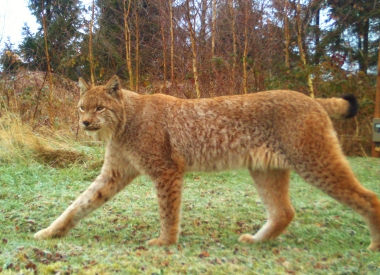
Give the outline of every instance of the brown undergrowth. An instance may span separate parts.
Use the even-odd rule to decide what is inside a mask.
[[[0,118],[6,113],[17,114],[18,120],[41,140],[45,138],[51,140],[43,144],[51,144],[53,140],[58,140],[64,135],[66,139],[82,141],[88,139],[78,129],[77,125],[78,117],[76,110],[76,105],[79,98],[79,90],[76,82],[57,75],[53,76],[54,88],[53,95],[54,101],[49,103],[49,93],[45,76],[45,72],[21,70],[14,74],[0,76]],[[338,97],[344,94],[353,94],[358,98],[360,109],[357,117],[347,120],[334,120],[333,122],[345,154],[352,156],[369,156],[371,151],[371,124],[374,107],[374,90],[373,81],[363,74],[347,77],[340,74],[334,77],[335,81],[328,81],[315,78],[317,97]],[[189,82],[162,85],[161,81],[140,89],[139,93],[163,93],[184,98],[192,98],[193,85]],[[46,150],[46,145],[43,153],[35,149],[44,162],[52,163],[65,163],[66,159],[76,158],[70,152],[67,157],[64,152],[58,153],[63,156],[62,160],[58,157],[51,157],[59,152],[57,148],[53,150]],[[283,83],[268,85],[267,89],[291,89],[305,92],[293,81],[293,86]],[[228,88],[222,87],[221,91],[210,95],[205,88],[201,97],[233,94]],[[129,88],[128,83],[122,83],[123,88]],[[341,80],[338,84],[336,79]]]
[[[0,152],[0,160],[5,161],[10,161],[14,159],[25,159],[32,158],[41,163],[56,167],[64,167],[70,164],[85,161],[85,155],[72,148],[71,143],[67,136],[59,136],[59,132],[54,132],[50,129],[41,127],[37,133],[33,131],[31,126],[21,121],[20,116],[12,113],[6,112],[0,118],[0,146],[2,150]]]

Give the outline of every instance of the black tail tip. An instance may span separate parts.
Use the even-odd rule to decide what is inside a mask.
[[[350,103],[349,108],[347,113],[345,116],[345,118],[351,118],[357,115],[359,107],[359,104],[356,97],[355,96],[351,94],[347,94],[342,97],[342,98]]]

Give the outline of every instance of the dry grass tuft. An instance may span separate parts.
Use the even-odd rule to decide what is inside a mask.
[[[57,134],[53,134],[49,129],[43,129],[45,134],[41,135],[32,131],[32,129],[29,125],[22,122],[19,116],[12,113],[7,112],[0,117],[0,159],[3,161],[11,161],[15,159],[22,159],[26,160],[32,158],[41,163],[56,167],[64,167],[73,163],[80,163],[84,161],[85,155],[72,148],[69,142],[65,142],[62,138],[58,138]]]

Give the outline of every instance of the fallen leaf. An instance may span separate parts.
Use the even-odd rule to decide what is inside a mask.
[[[101,240],[101,236],[97,235],[95,235],[94,238],[99,242]]]
[[[37,270],[37,268],[36,264],[35,264],[32,262],[28,262],[25,267],[26,269],[30,269]]]
[[[202,254],[199,255],[200,258],[209,257],[210,255],[208,252],[204,251],[200,253]]]
[[[90,261],[89,264],[93,266],[97,264],[98,263],[94,260]]]
[[[146,251],[149,250],[145,247],[143,246],[139,246],[134,249],[135,251],[140,250]]]
[[[245,223],[244,221],[237,221],[236,224],[237,226],[242,227],[246,224]]]
[[[275,255],[278,255],[280,253],[279,249],[275,248],[273,248],[272,251]]]
[[[44,252],[41,250],[37,248],[34,248],[33,250],[36,256],[39,257],[44,256]]]
[[[318,262],[314,265],[314,269],[324,269],[324,266],[320,263]]]
[[[4,238],[3,237],[2,242],[3,244],[7,244],[8,242],[8,240]]]

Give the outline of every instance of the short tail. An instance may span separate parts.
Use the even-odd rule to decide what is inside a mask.
[[[330,117],[335,118],[340,118],[338,119],[346,118],[346,119],[354,117],[357,113],[359,108],[359,105],[357,100],[355,96],[348,94],[350,95],[345,95],[341,98],[319,98],[315,99],[318,103],[322,105],[323,107],[327,112]]]

